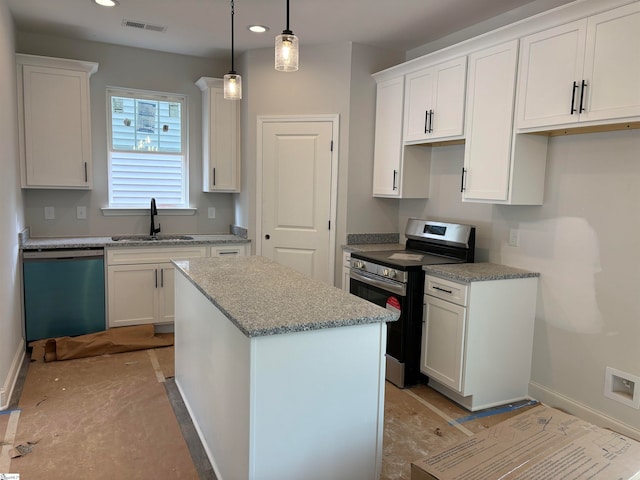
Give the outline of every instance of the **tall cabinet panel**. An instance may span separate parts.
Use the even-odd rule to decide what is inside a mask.
[[[98,63],[17,54],[19,137],[21,164],[21,179],[23,188],[50,188],[91,189],[92,177],[89,78],[98,68]]]
[[[240,192],[240,105],[238,101],[224,99],[222,79],[202,77],[195,83],[202,90],[203,126],[203,192]]]
[[[465,154],[461,185],[463,201],[514,204],[542,204],[543,198],[548,137],[513,133],[513,120],[515,99],[518,40],[509,42],[474,53],[469,56],[469,71],[466,112],[466,135]]]

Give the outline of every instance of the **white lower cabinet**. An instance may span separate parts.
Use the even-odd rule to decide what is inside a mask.
[[[207,256],[207,247],[202,246],[194,247],[170,247],[111,249],[107,250],[108,324],[109,328],[129,325],[171,323],[174,318],[174,267],[169,260],[203,257]]]
[[[490,407],[528,398],[537,287],[537,277],[515,278],[464,283],[427,275],[425,281],[423,332],[420,371],[429,377],[429,386],[472,411]]]

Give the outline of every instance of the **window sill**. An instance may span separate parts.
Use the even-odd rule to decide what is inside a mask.
[[[101,208],[103,216],[149,216],[149,208],[131,208],[127,207],[123,208],[107,207]],[[163,216],[169,215],[178,216],[186,216],[195,215],[197,208],[165,208],[157,207],[158,215]]]

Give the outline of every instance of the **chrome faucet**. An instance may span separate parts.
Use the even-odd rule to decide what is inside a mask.
[[[159,223],[157,229],[155,226],[154,220],[154,216],[157,215],[157,211],[155,198],[151,198],[150,209],[150,236],[155,237],[157,233],[161,232],[161,226]]]

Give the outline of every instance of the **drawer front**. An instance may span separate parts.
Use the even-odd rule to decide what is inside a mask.
[[[179,259],[205,257],[207,256],[207,248],[204,246],[194,246],[190,247],[174,247],[134,248],[116,248],[107,250],[107,265],[135,264],[152,263],[166,263],[173,259]]]
[[[459,305],[466,306],[468,301],[469,284],[455,282],[437,277],[427,275],[425,281],[425,294],[433,296]]]
[[[240,245],[234,245],[218,246],[214,246],[210,247],[210,257],[227,257],[242,256],[246,256],[246,248],[244,244]]]

